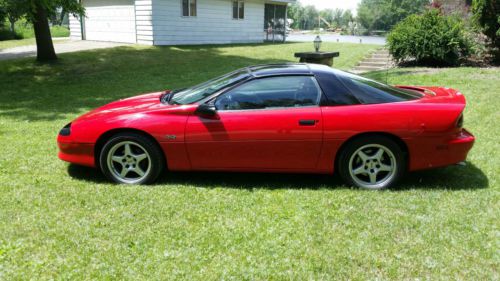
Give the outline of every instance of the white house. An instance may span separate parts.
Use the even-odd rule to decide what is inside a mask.
[[[71,39],[135,43],[151,45],[217,44],[226,43],[238,43],[261,42],[274,39],[282,40],[285,28],[287,4],[297,0],[80,0],[86,11],[85,17],[70,17],[70,31]]]

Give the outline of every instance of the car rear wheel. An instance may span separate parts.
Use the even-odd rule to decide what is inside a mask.
[[[110,138],[105,144],[100,154],[99,161],[102,172],[110,179],[118,183],[131,184],[147,184],[155,181],[164,167],[161,149],[153,142],[150,139],[139,134],[131,133],[120,133]]]
[[[339,174],[347,184],[367,189],[383,189],[394,185],[402,176],[406,169],[406,163],[404,153],[398,144],[389,138],[381,136],[372,136],[356,139],[350,142],[341,152],[338,163]]]

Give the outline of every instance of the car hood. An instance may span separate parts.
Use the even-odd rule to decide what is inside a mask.
[[[171,112],[184,107],[176,105],[170,105],[162,103],[160,99],[162,95],[169,92],[162,91],[164,92],[159,92],[144,94],[115,101],[95,109],[77,118],[74,122],[75,123],[96,119],[107,118],[111,118],[119,116],[129,116],[133,114],[139,114],[147,112],[156,112],[154,111]]]

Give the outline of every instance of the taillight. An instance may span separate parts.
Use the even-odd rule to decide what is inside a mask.
[[[458,118],[456,122],[456,127],[458,128],[462,128],[464,120],[463,112]]]

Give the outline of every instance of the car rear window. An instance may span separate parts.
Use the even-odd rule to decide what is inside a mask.
[[[362,104],[370,104],[394,102],[413,100],[421,98],[423,95],[415,91],[398,88],[391,86],[372,80],[362,77],[346,73],[340,77],[340,78],[345,86],[348,88],[352,95],[358,99]]]

